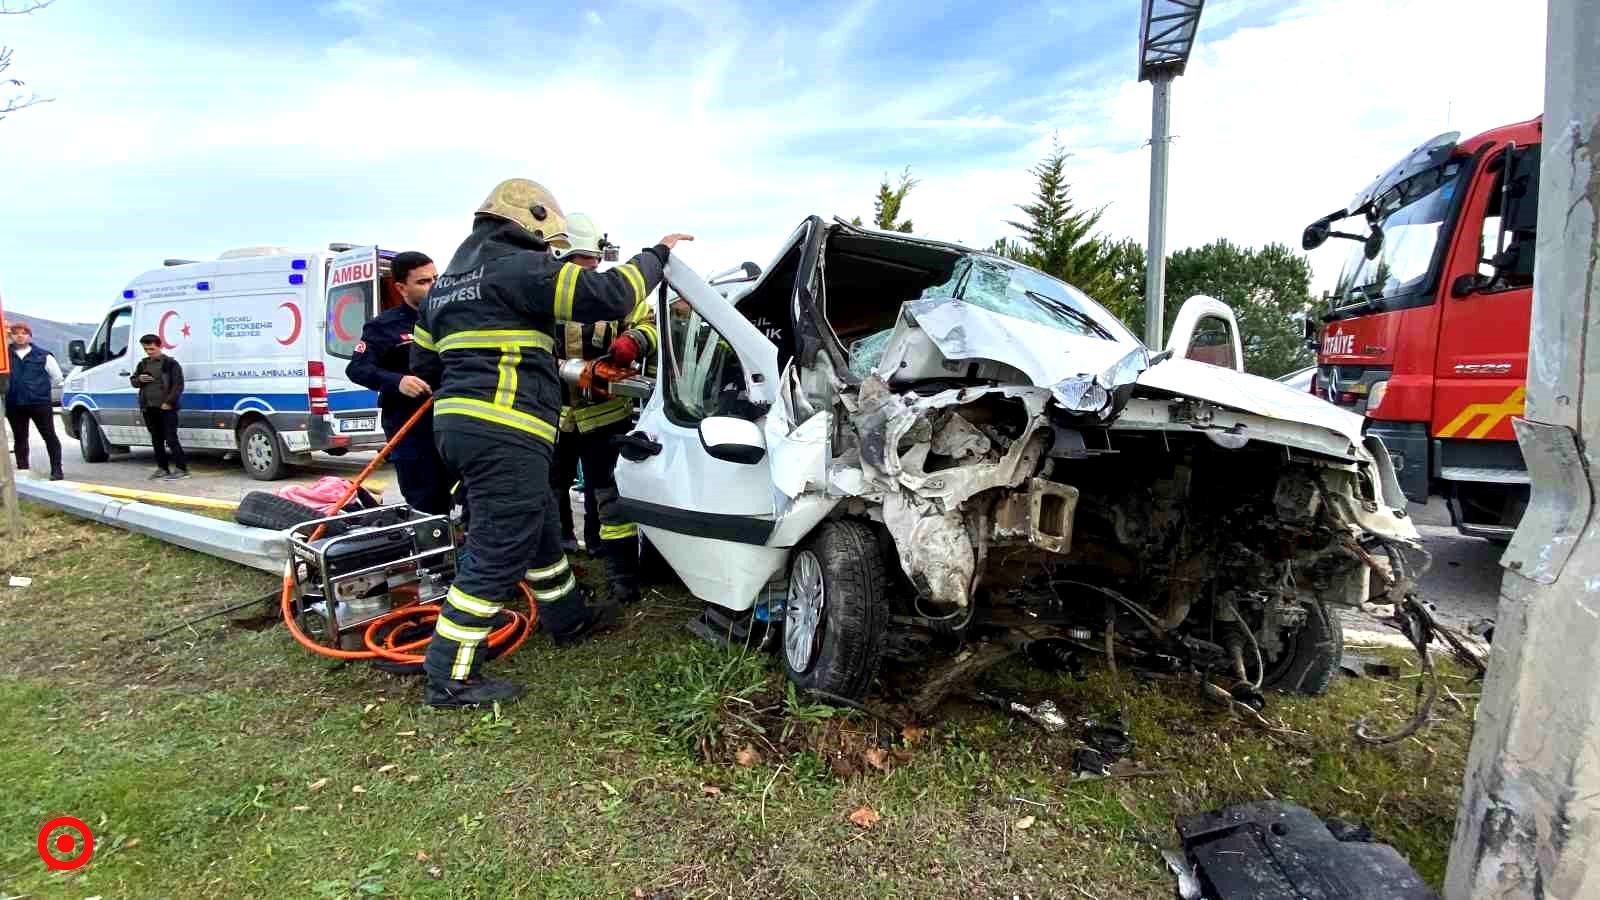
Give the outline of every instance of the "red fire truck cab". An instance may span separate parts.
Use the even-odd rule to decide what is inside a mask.
[[[1402,488],[1409,499],[1422,504],[1431,494],[1443,497],[1460,532],[1500,541],[1509,540],[1528,502],[1529,478],[1510,422],[1523,412],[1531,311],[1541,118],[1495,129],[1465,141],[1452,132],[1425,142],[1362,191],[1346,206],[1307,226],[1301,244],[1309,251],[1336,237],[1354,242],[1323,316],[1320,337],[1308,322],[1308,339],[1316,342],[1318,365],[1311,391],[1366,417],[1366,431],[1382,438],[1393,459]]]

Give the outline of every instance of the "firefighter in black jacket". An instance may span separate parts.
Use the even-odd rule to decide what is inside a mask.
[[[526,580],[539,603],[539,620],[558,645],[571,644],[607,627],[616,619],[616,605],[588,608],[564,556],[548,475],[563,394],[552,354],[557,321],[591,322],[623,319],[658,285],[671,247],[688,236],[675,234],[607,272],[593,272],[553,258],[551,242],[564,243],[565,217],[552,194],[534,182],[514,178],[498,185],[479,209],[471,231],[429,293],[413,332],[412,370],[434,387],[435,438],[443,460],[462,477],[471,515],[466,554],[441,610],[425,658],[428,704],[439,707],[462,707],[514,699],[523,689],[510,682],[482,677],[483,645],[503,605],[520,597],[519,582]]]
[[[427,382],[411,373],[410,348],[419,307],[438,275],[432,259],[421,253],[412,251],[397,254],[391,262],[391,275],[404,301],[367,322],[345,372],[353,382],[378,392],[383,431],[391,438],[426,400],[431,390]],[[434,443],[431,413],[425,414],[390,453],[401,493],[410,507],[429,514],[447,514],[450,510],[450,478]]]
[[[571,505],[566,490],[581,459],[586,494],[594,497],[593,507],[586,503],[586,518],[596,516],[599,546],[586,540],[590,554],[604,555],[610,601],[627,604],[640,599],[638,527],[620,513],[614,473],[619,454],[612,440],[631,431],[633,402],[625,397],[590,401],[568,387],[568,404],[563,407],[552,483],[557,503]],[[653,362],[659,340],[652,296],[645,298],[620,320],[589,323],[559,322],[555,354],[558,359],[591,360],[605,358],[622,367]],[[568,217],[568,248],[559,259],[594,271],[603,257],[602,235],[588,216],[576,212]]]

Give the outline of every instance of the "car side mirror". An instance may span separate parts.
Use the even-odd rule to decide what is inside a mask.
[[[1303,344],[1306,348],[1315,352],[1319,346],[1316,323],[1309,315],[1303,321]]]
[[[82,340],[73,340],[69,342],[67,353],[69,361],[76,366],[83,366],[87,364],[86,342]]]
[[[1324,244],[1328,239],[1331,233],[1331,224],[1323,219],[1306,226],[1302,235],[1302,248],[1307,251],[1315,250]]]
[[[760,277],[762,273],[761,267],[753,262],[747,261],[741,264],[748,280],[754,280]]]
[[[766,452],[762,430],[755,422],[727,416],[712,416],[701,421],[698,429],[701,442],[707,453],[714,458],[738,464],[755,464],[765,458]]]

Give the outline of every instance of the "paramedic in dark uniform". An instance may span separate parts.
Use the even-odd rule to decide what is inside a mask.
[[[426,381],[411,374],[410,351],[419,307],[438,275],[433,261],[423,253],[410,251],[397,254],[391,262],[391,275],[403,301],[367,322],[345,373],[354,382],[379,393],[383,431],[391,438],[426,400],[432,390]],[[434,444],[432,414],[425,414],[389,453],[403,498],[413,509],[430,514],[449,514],[451,504],[450,489],[452,482]]]
[[[608,321],[626,318],[660,281],[671,247],[687,236],[675,234],[604,273],[556,260],[550,248],[566,246],[566,216],[545,188],[522,178],[498,184],[477,212],[473,228],[429,293],[413,333],[412,370],[434,388],[435,439],[444,462],[461,475],[471,516],[464,559],[442,605],[425,658],[427,704],[452,709],[509,700],[523,693],[520,685],[480,676],[488,638],[504,605],[520,602],[524,581],[538,601],[538,619],[557,645],[571,645],[613,624],[617,606],[588,607],[563,552],[548,476],[563,395],[553,355],[558,322]]]
[[[581,461],[585,487],[585,532],[590,532],[591,517],[598,517],[599,546],[587,541],[590,553],[604,557],[611,602],[625,604],[640,599],[638,527],[620,514],[614,475],[618,454],[612,440],[631,431],[633,401],[622,397],[589,401],[567,387],[552,486],[559,504],[565,497],[570,475]],[[628,314],[615,320],[589,323],[557,322],[556,359],[608,360],[622,367],[654,361],[658,339],[653,297],[642,298]],[[588,216],[576,212],[568,218],[568,248],[557,257],[588,270],[595,270],[602,258],[601,233]],[[592,510],[586,499],[594,497]]]

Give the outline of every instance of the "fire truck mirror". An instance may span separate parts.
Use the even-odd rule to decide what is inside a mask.
[[[1478,292],[1484,286],[1482,277],[1474,273],[1468,273],[1458,277],[1453,281],[1451,289],[1451,296],[1456,299],[1461,299]]]
[[[1316,249],[1324,244],[1330,235],[1331,227],[1327,221],[1318,221],[1309,225],[1304,229],[1302,237],[1302,248],[1308,251]]]
[[[1376,260],[1381,253],[1385,236],[1379,224],[1373,223],[1371,232],[1364,242],[1364,253],[1367,260]]]

